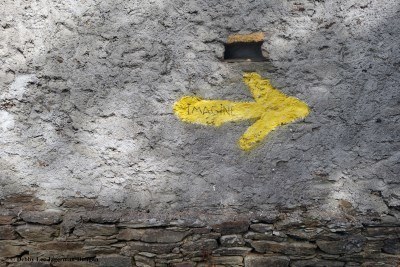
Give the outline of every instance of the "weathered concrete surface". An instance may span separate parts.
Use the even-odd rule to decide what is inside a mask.
[[[399,166],[400,156],[399,106],[400,62],[400,6],[397,0],[295,1],[212,1],[155,0],[149,1],[45,1],[0,0],[0,197],[30,191],[50,206],[60,206],[67,198],[78,197],[93,199],[93,203],[115,209],[126,208],[160,214],[189,209],[201,211],[231,210],[242,213],[265,213],[279,207],[307,207],[318,215],[321,210],[352,215],[356,212],[386,214],[393,207],[400,208]],[[255,71],[271,80],[275,87],[306,102],[313,111],[304,121],[278,128],[256,150],[246,153],[237,148],[236,141],[252,122],[233,123],[214,128],[181,123],[173,114],[172,107],[174,102],[184,95],[196,95],[206,98],[251,101],[250,93],[242,82],[243,70]],[[266,32],[266,39],[263,48],[270,58],[270,63],[227,63],[222,61],[223,43],[232,33],[250,33],[258,31]]]

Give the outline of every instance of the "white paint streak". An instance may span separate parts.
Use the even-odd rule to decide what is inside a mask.
[[[36,75],[32,74],[26,74],[22,75],[18,75],[15,79],[15,81],[11,84],[9,92],[9,96],[10,98],[14,98],[18,100],[21,100],[27,88],[26,88],[29,82],[35,82],[37,79]]]
[[[15,124],[14,121],[14,119],[12,115],[6,111],[2,110],[0,110],[0,130],[3,132],[5,132],[13,129]]]

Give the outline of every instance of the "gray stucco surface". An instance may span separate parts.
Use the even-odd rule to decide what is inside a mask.
[[[233,210],[241,213],[269,211],[279,207],[306,207],[317,211],[328,210],[339,213],[338,201],[345,200],[361,212],[388,213],[391,207],[400,207],[400,104],[400,4],[397,0],[295,1],[212,1],[153,0],[149,1],[64,1],[52,0],[22,1],[0,0],[0,196],[31,190],[50,205],[60,205],[66,197],[96,198],[100,204],[115,209],[126,208],[166,213],[191,209],[200,211]],[[243,71],[256,71],[285,93],[299,98],[310,106],[312,112],[305,120],[281,127],[268,136],[258,148],[249,152],[242,152],[237,145],[238,138],[253,122],[230,123],[216,128],[183,123],[176,118],[172,110],[173,103],[185,95],[197,95],[208,99],[251,100],[250,93],[242,81]],[[267,63],[228,63],[223,61],[224,42],[230,34],[264,31],[266,35],[263,49],[270,59]]]

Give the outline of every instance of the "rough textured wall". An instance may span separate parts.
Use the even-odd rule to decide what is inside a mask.
[[[212,1],[153,0],[149,1],[21,1],[1,0],[0,5],[0,193],[2,197],[29,191],[53,208],[61,205],[67,198],[88,198],[112,209],[128,208],[160,215],[189,210],[208,213],[230,211],[246,214],[268,212],[279,208],[305,208],[318,214],[324,211],[340,213],[340,201],[344,201],[361,214],[397,214],[396,208],[400,207],[399,172],[399,141],[400,25],[399,2],[394,0],[332,1]],[[182,123],[173,115],[173,103],[185,95],[196,95],[206,98],[251,101],[250,93],[242,80],[243,71],[256,71],[284,93],[298,98],[310,105],[311,113],[305,120],[278,128],[255,150],[243,153],[237,146],[238,137],[254,122],[229,123],[217,128]],[[225,42],[230,34],[260,32],[266,33],[263,49],[270,59],[267,63],[227,63],[222,60]]]
[[[204,266],[276,267],[281,266],[399,266],[400,200],[400,126],[400,72],[400,3],[396,0],[296,1],[228,0],[185,1],[181,0],[117,1],[0,0],[0,266],[113,266]],[[311,114],[303,120],[277,128],[255,149],[245,153],[238,147],[237,140],[254,121],[230,123],[215,128],[181,122],[173,113],[173,104],[184,96],[252,102],[252,97],[242,78],[249,71],[258,73],[287,95],[296,97],[310,106]],[[223,60],[224,45],[229,35],[264,32],[265,40],[262,49],[270,61],[229,63]],[[97,262],[56,262],[67,258],[92,260]],[[42,256],[45,262],[35,262]]]

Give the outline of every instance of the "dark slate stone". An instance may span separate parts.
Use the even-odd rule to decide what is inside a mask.
[[[239,256],[222,256],[220,257],[216,256],[212,258],[212,263],[216,265],[217,266],[221,265],[224,266],[241,266],[243,262],[243,257]]]
[[[229,247],[234,247],[241,246],[245,245],[245,242],[242,236],[240,235],[228,235],[224,236],[221,236],[220,238],[220,242],[222,246]]]
[[[182,241],[184,238],[190,234],[190,231],[184,231],[168,229],[155,229],[151,230],[145,230],[140,240],[144,242],[155,243],[153,242],[162,243],[174,243]]]
[[[129,246],[129,250],[139,252],[148,252],[156,254],[164,254],[169,253],[178,245],[174,244],[162,244],[152,243],[134,242],[130,242],[128,246]]]
[[[362,236],[352,236],[345,239],[346,240],[332,241],[323,241],[319,240],[318,239],[317,244],[320,249],[326,253],[331,254],[351,254],[361,252],[366,242],[366,238]]]
[[[101,236],[110,236],[118,233],[117,228],[113,225],[93,224],[89,224],[89,223],[83,225],[79,227],[75,227],[75,229],[73,233],[78,236],[90,237]]]
[[[387,236],[392,235],[396,236],[400,234],[400,227],[370,227],[366,229],[366,232],[367,236],[373,237],[382,236]]]
[[[76,250],[82,250],[84,244],[81,242],[76,242],[56,241],[52,241],[50,242],[44,242],[37,244],[37,248],[41,250],[53,250],[57,251]]]
[[[288,267],[290,262],[289,258],[285,257],[266,256],[260,255],[249,255],[244,258],[245,267],[265,267],[269,266],[278,267]]]
[[[13,227],[9,225],[4,225],[6,226],[0,226],[0,239],[3,240],[8,240],[15,239],[16,237],[15,231],[14,231]]]
[[[251,229],[256,232],[263,233],[274,230],[274,228],[272,224],[264,224],[260,223],[258,224],[254,224],[250,225],[250,229]]]
[[[98,266],[101,267],[131,267],[132,265],[132,261],[130,257],[126,257],[118,255],[109,255],[107,256],[97,257],[98,261]]]
[[[218,246],[218,244],[216,240],[214,239],[200,239],[200,240],[188,242],[183,244],[182,247],[182,251],[185,253],[197,251],[211,251],[217,248]]]
[[[129,240],[141,241],[151,243],[174,243],[182,241],[184,238],[190,234],[190,231],[185,231],[166,229],[122,229],[117,236],[117,239],[122,240],[131,241]]]
[[[270,252],[279,253],[287,255],[296,255],[298,256],[311,255],[315,254],[316,245],[310,243],[304,242],[285,242],[263,241],[252,241],[251,246],[258,252],[263,253]]]
[[[90,212],[87,214],[88,220],[89,221],[94,223],[98,223],[102,224],[107,223],[107,224],[114,223],[118,223],[122,215],[120,212],[116,212],[108,213],[110,212],[105,213],[101,211],[97,211],[95,212]]]
[[[229,222],[224,222],[219,224],[213,225],[213,229],[217,232],[219,232],[223,235],[225,235],[243,233],[247,231],[249,227],[249,222],[245,221],[233,221]]]
[[[21,255],[25,250],[21,245],[20,243],[13,241],[0,241],[0,257],[15,257]]]
[[[221,247],[213,251],[213,255],[232,256],[244,256],[250,252],[251,250],[252,252],[252,248],[246,247]]]
[[[394,239],[389,239],[384,241],[384,245],[382,249],[383,252],[390,254],[400,254],[400,238],[396,238]]]
[[[294,267],[341,267],[345,266],[345,262],[335,261],[326,260],[318,259],[312,259],[310,260],[302,260],[296,261],[291,263],[291,267],[293,266]]]

